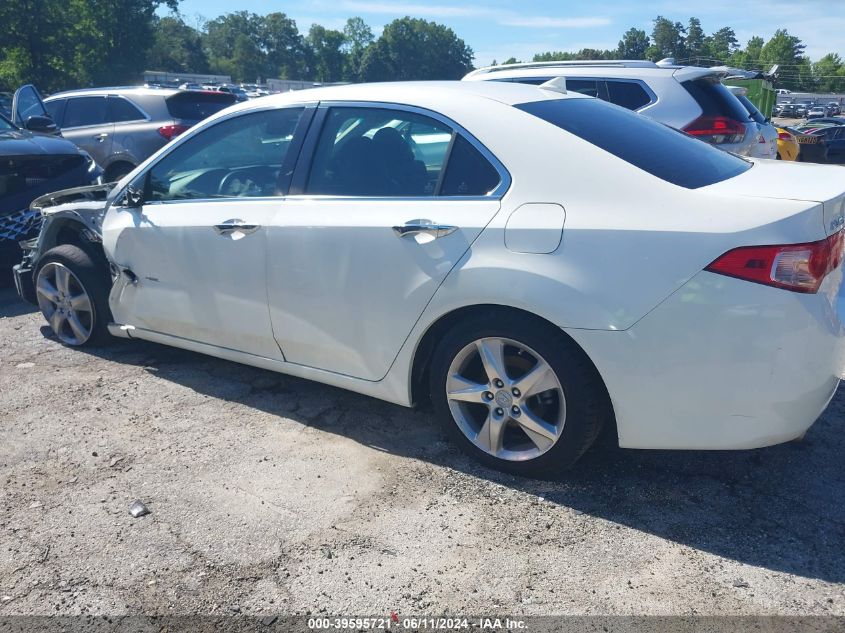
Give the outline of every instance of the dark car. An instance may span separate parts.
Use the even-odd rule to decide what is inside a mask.
[[[17,125],[5,117],[0,116],[0,277],[5,277],[10,267],[20,261],[21,253],[18,242],[36,236],[40,224],[40,215],[29,208],[35,198],[54,191],[97,183],[101,171],[92,158],[73,143],[57,135],[55,127],[43,114],[38,114],[29,100],[21,99],[18,91],[14,111],[27,127],[47,131],[40,134]]]
[[[830,125],[810,132],[804,132],[803,136],[797,138],[801,147],[800,154],[802,162],[808,162],[832,164],[845,164],[845,125]]]
[[[203,119],[235,103],[235,95],[220,92],[141,87],[103,88],[80,90],[55,94],[44,101],[52,117],[61,128],[63,135],[91,154],[105,172],[105,181],[117,181],[165,144]]]
[[[788,104],[782,104],[780,108],[779,116],[786,118],[794,118],[798,117],[797,110],[795,104],[786,103]]]
[[[827,111],[827,116],[836,116],[841,114],[841,108],[839,104],[835,102],[830,102],[825,106]]]

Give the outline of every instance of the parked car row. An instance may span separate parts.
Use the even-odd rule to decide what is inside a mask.
[[[802,103],[779,103],[774,105],[772,115],[787,118],[805,118],[809,119],[816,118],[834,116],[841,114],[841,105],[835,102],[830,102],[826,104],[818,104],[811,102],[806,102]]]
[[[103,344],[113,337],[145,339],[323,382],[407,406],[430,402],[448,434],[466,451],[490,466],[523,475],[551,476],[577,461],[606,425],[614,430],[621,447],[676,449],[730,449],[760,447],[801,437],[825,408],[838,386],[845,329],[838,303],[842,274],[845,187],[839,168],[743,158],[725,147],[751,154],[759,143],[757,121],[711,71],[670,66],[619,64],[562,67],[534,66],[478,72],[471,81],[364,84],[306,90],[241,103],[210,117],[173,141],[119,182],[42,198],[33,203],[46,219],[14,272],[20,295],[37,303],[56,338],[71,347]]]

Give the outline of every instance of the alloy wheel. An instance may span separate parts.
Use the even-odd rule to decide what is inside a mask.
[[[38,273],[36,281],[36,291],[39,307],[56,336],[66,344],[75,346],[84,344],[90,337],[93,329],[94,319],[93,304],[87,292],[77,277],[69,268],[58,262],[49,262],[42,267]]]
[[[523,461],[537,458],[553,447],[561,436],[566,416],[566,406],[563,388],[553,369],[543,357],[528,346],[508,338],[489,337],[478,339],[467,345],[455,356],[449,368],[446,381],[446,399],[453,418],[464,435],[478,448],[497,458],[509,461]]]

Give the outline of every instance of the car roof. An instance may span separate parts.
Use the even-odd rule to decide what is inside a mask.
[[[45,101],[58,97],[79,96],[97,96],[113,94],[154,95],[168,96],[185,91],[174,88],[165,88],[138,86],[121,86],[117,87],[108,87],[77,89],[55,93],[46,98]]]
[[[266,96],[257,101],[242,103],[234,108],[248,109],[258,103],[262,105],[300,103],[320,101],[341,101],[382,102],[433,108],[442,103],[444,98],[490,100],[509,105],[545,100],[573,98],[591,98],[577,93],[563,93],[556,90],[525,84],[498,82],[422,81],[418,82],[389,82],[321,87]]]

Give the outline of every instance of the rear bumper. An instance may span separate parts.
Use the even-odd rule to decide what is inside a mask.
[[[841,268],[827,277],[818,295],[792,293],[703,271],[628,330],[620,332],[568,330],[591,357],[605,381],[615,410],[620,446],[634,448],[677,449],[749,449],[790,441],[803,435],[826,408],[838,386],[843,366],[843,308],[840,304]]]

